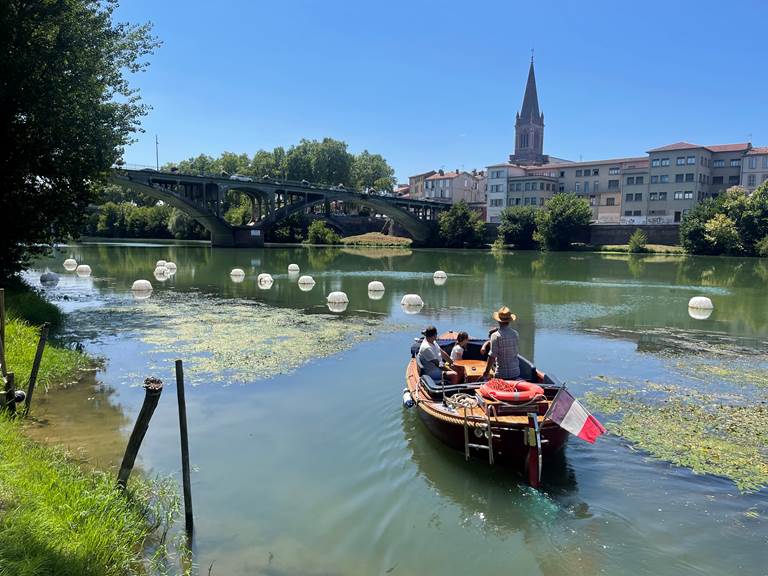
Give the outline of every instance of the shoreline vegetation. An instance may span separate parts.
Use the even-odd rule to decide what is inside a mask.
[[[83,466],[61,448],[43,445],[28,438],[22,418],[12,419],[3,414],[0,420],[0,575],[34,575],[79,576],[85,574],[100,576],[161,573],[170,555],[166,536],[178,513],[178,495],[172,481],[150,481],[135,475],[127,491],[119,491],[112,475]],[[49,322],[53,328],[60,326],[63,319],[61,311],[28,286],[18,282],[7,289],[6,356],[8,370],[14,372],[17,388],[26,388],[39,337],[39,323]],[[50,388],[68,385],[86,370],[95,369],[97,362],[81,352],[61,346],[53,340],[45,347],[37,383],[38,395]]]

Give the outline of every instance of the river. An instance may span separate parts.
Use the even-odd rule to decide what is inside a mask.
[[[546,464],[542,491],[528,489],[514,473],[479,460],[470,462],[432,438],[413,411],[402,408],[401,392],[412,339],[426,324],[483,336],[491,325],[491,312],[505,303],[517,314],[522,353],[564,381],[579,397],[621,380],[641,389],[657,382],[690,389],[734,386],[727,378],[695,368],[718,360],[707,355],[709,347],[727,349],[729,362],[765,374],[768,333],[768,260],[699,257],[602,255],[586,253],[507,253],[380,249],[269,248],[249,250],[215,249],[203,244],[98,244],[68,245],[32,266],[26,277],[34,285],[46,267],[62,275],[58,285],[45,293],[69,314],[63,336],[105,360],[104,369],[79,384],[36,398],[34,436],[66,444],[74,453],[100,467],[115,468],[144,395],[140,385],[147,376],[159,376],[167,385],[140,453],[140,466],[145,472],[181,477],[173,365],[176,357],[185,360],[195,521],[195,560],[202,574],[254,574],[570,574],[767,574],[768,489],[740,490],[732,479],[671,464],[612,432],[591,445],[572,437],[562,456]],[[699,321],[688,314],[688,298],[707,295],[716,305],[711,317]],[[349,294],[347,311],[335,315],[325,306],[325,296],[335,289]],[[291,262],[316,279],[314,289],[303,292],[286,269]],[[152,278],[155,260],[174,260],[178,272],[163,283]],[[138,277],[152,281],[155,290],[147,300],[135,300],[129,288]],[[91,278],[80,278],[61,267],[67,256],[92,266]],[[404,293],[420,293],[426,305],[415,315],[399,306]],[[742,391],[752,402],[767,402],[766,387],[750,386]],[[367,283],[380,279],[387,287],[382,299],[369,299]],[[257,287],[256,275],[271,272],[275,283],[267,290]],[[445,285],[436,286],[431,274],[439,268],[449,273]],[[247,273],[243,282],[233,282],[228,272],[237,266]],[[614,416],[595,412],[610,424]],[[768,459],[764,445],[757,458]]]

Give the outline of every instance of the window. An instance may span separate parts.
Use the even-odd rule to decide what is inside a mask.
[[[728,184],[735,185],[739,184],[740,179],[739,175],[731,175],[733,176],[729,176],[728,183]]]
[[[560,171],[560,177],[563,178],[565,177],[565,171]]]
[[[524,200],[524,205],[528,206],[530,202],[530,201],[529,197],[525,197]]]
[[[641,216],[641,210],[634,210],[632,215],[635,216]]]
[[[589,198],[589,204],[590,206],[594,206],[595,202],[595,197],[594,195],[590,195]]]
[[[677,157],[676,160],[676,164],[677,166],[681,166],[685,164],[685,157]]]
[[[660,163],[660,160],[658,159],[653,159],[651,162],[652,167],[659,167]]]
[[[580,191],[580,185],[579,183],[575,183],[575,191],[578,192]]]
[[[522,191],[522,183],[517,182],[515,186],[515,191],[519,192]]]
[[[768,156],[764,156],[763,159],[762,164],[762,168],[768,168]]]
[[[684,196],[685,199],[692,199],[693,197],[693,192],[691,191],[685,191]]]
[[[632,193],[628,193],[626,194],[625,195],[625,200],[629,202],[633,201],[633,195]]]
[[[599,170],[600,169],[596,168],[592,170],[592,175],[594,176],[598,176],[599,174]]]
[[[755,174],[751,174],[749,175],[748,176],[748,186],[753,187],[756,185],[756,176]]]
[[[519,198],[515,198],[515,205],[520,205],[521,203],[521,198],[517,197]]]
[[[634,201],[638,202],[642,201],[642,193],[635,193],[634,196]]]
[[[684,182],[685,175],[683,174],[676,174],[675,177],[675,182]]]
[[[580,169],[578,170],[576,170],[576,177],[582,177],[582,172],[584,172]]]
[[[664,175],[660,175],[659,182],[662,183],[668,183],[669,181],[669,175],[663,174]]]
[[[677,200],[682,200],[683,198],[683,192],[681,191],[678,191],[674,192],[674,199]]]
[[[631,176],[629,176],[628,178],[627,176],[626,183],[628,185],[634,185],[635,183],[635,177]]]
[[[530,191],[531,182],[526,182],[524,187],[525,191]]]
[[[491,199],[490,202],[490,206],[493,207],[499,207],[503,205],[503,199]]]
[[[624,212],[624,216],[631,217],[632,215],[632,211],[630,210],[625,210]]]
[[[608,183],[608,189],[610,190],[614,190],[619,188],[619,180],[609,180]]]
[[[658,193],[656,192],[651,192],[649,195],[649,199],[650,201],[654,201],[658,200]]]
[[[545,199],[543,197],[539,199],[539,204],[540,206],[544,206]]]
[[[661,165],[662,167],[669,166],[670,164],[670,159],[668,158],[662,158],[661,161]]]
[[[612,167],[610,168],[609,169],[609,175],[618,175],[620,172],[620,168],[618,167]],[[768,157],[765,158],[768,159]]]
[[[558,191],[560,192],[564,192],[565,190],[564,184],[559,184]]]
[[[722,176],[713,176],[712,179],[712,184],[715,185],[722,185],[724,182],[724,177]]]
[[[717,168],[724,167],[725,165],[725,161],[721,159],[715,159],[717,160],[713,160],[713,167]]]
[[[687,164],[690,165],[695,165],[696,161],[696,157],[694,156],[687,156]]]
[[[651,177],[651,183],[658,183],[659,179],[659,177],[658,175],[654,175],[652,176]]]
[[[599,181],[594,181],[593,184],[593,192],[597,193],[599,190]]]
[[[658,200],[661,201],[666,201],[667,199],[667,192],[659,192],[659,195]]]
[[[694,173],[686,173],[685,176],[685,181],[688,182],[693,182],[694,180]]]
[[[587,181],[585,181],[583,185],[584,192],[585,194],[589,192],[589,182]]]
[[[748,167],[751,169],[756,169],[757,165],[757,158],[753,157],[750,157],[748,160]]]
[[[544,190],[545,188],[544,184],[545,183],[541,182],[539,184],[539,190]]]
[[[741,159],[731,159],[730,162],[730,166],[733,167],[740,167],[741,165]]]
[[[615,204],[615,198],[613,197],[609,197],[607,198],[606,199],[606,206],[614,206]]]
[[[635,181],[636,184],[643,184],[644,182],[644,176],[636,176]]]

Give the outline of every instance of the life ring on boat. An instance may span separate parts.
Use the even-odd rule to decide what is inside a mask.
[[[478,392],[485,398],[500,400],[500,401],[514,403],[522,403],[529,402],[540,396],[544,397],[544,391],[542,387],[533,383],[521,380],[505,380],[498,378],[493,378],[479,387]]]

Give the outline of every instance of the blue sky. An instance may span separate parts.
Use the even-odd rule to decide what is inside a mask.
[[[515,113],[521,105],[532,46],[535,53],[540,106],[545,115],[545,153],[574,160],[640,155],[650,148],[682,140],[705,144],[747,141],[751,134],[754,145],[768,145],[768,51],[764,26],[768,18],[768,2],[655,1],[638,3],[554,1],[520,2],[275,0],[271,1],[223,0],[217,1],[125,0],[116,18],[137,23],[150,20],[163,45],[151,58],[151,68],[131,80],[153,109],[142,123],[146,132],[125,152],[126,163],[153,165],[156,133],[160,142],[160,162],[175,161],[201,153],[248,152],[290,145],[302,138],[334,137],[348,142],[350,151],[380,152],[395,169],[398,179],[430,169],[478,168],[505,160],[513,148]]]

